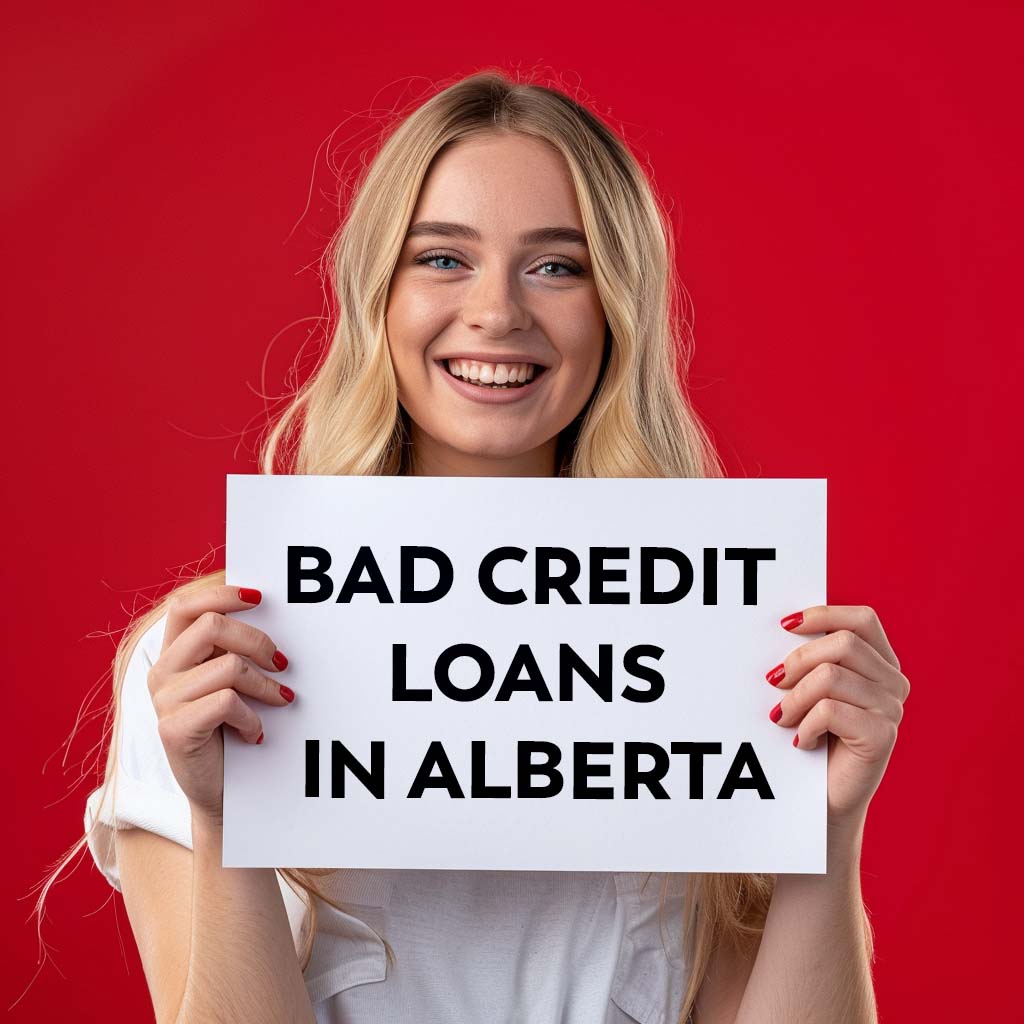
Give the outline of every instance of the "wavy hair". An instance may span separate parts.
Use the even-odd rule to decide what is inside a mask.
[[[424,178],[438,154],[463,140],[498,133],[517,133],[545,141],[563,156],[574,183],[599,293],[608,323],[604,361],[596,388],[581,413],[559,438],[558,475],[573,477],[719,477],[725,474],[709,437],[689,403],[684,380],[693,349],[685,292],[676,274],[672,224],[644,170],[618,135],[591,111],[557,87],[512,78],[502,70],[489,69],[452,81],[395,123],[358,177],[345,216],[324,250],[323,263],[331,306],[327,345],[321,361],[264,433],[258,455],[260,473],[399,475],[412,472],[408,414],[400,405],[385,329],[389,285]],[[725,941],[748,957],[756,952],[774,889],[774,874],[686,874],[682,928],[683,956],[690,969],[679,1021],[689,1020],[713,950]],[[180,583],[130,623],[119,643],[113,662],[113,690],[104,731],[109,743],[102,783],[105,799],[115,778],[120,717],[120,692],[129,659],[141,635],[163,615],[171,596],[225,582],[223,569]],[[318,883],[330,870],[279,868],[281,874],[307,907],[298,955],[304,971],[308,967],[316,934],[318,899],[344,910]],[[50,885],[89,839],[83,834],[47,880],[36,903],[39,916]],[[664,910],[668,879],[664,878],[659,909]],[[874,944],[865,913],[869,957]]]

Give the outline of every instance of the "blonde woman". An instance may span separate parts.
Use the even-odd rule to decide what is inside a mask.
[[[220,866],[223,726],[255,745],[264,739],[259,704],[282,708],[303,697],[289,686],[287,644],[231,616],[264,598],[220,572],[187,582],[132,624],[115,657],[112,743],[103,784],[89,796],[83,840],[111,884],[122,891],[159,1022],[491,1022],[773,1024],[875,1021],[871,933],[859,891],[859,854],[866,810],[891,755],[909,686],[876,615],[867,607],[818,606],[795,611],[780,627],[823,636],[800,645],[766,679],[782,692],[772,716],[802,750],[829,742],[827,876],[601,874],[596,872],[225,870]],[[671,229],[646,177],[622,141],[594,115],[557,90],[485,71],[450,84],[400,122],[363,173],[345,221],[328,249],[336,308],[326,357],[267,435],[260,461],[264,473],[658,477],[719,476],[720,465],[679,384],[689,342],[674,269]]]

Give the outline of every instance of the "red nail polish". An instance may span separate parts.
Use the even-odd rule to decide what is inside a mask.
[[[239,588],[239,598],[243,601],[253,604],[259,604],[262,598],[261,591],[253,588]]]
[[[787,630],[791,630],[801,625],[804,618],[802,611],[785,616],[780,622],[781,626]]]
[[[262,744],[264,739],[264,735],[262,731],[261,732],[256,742],[258,744]]]
[[[281,650],[276,650],[272,659],[273,663],[278,669],[282,670],[288,666],[288,660]]]
[[[770,715],[770,719],[774,722],[778,722],[782,716],[781,702],[771,710]]]
[[[785,673],[784,663],[780,663],[766,674],[767,681],[773,685],[778,685],[784,677]]]
[[[799,736],[798,734],[794,736],[793,744],[795,748],[799,746]]]
[[[287,686],[281,684],[280,689],[281,696],[290,703],[294,700],[295,695],[293,690]]]

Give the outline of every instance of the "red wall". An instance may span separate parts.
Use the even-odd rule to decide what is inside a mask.
[[[57,749],[114,650],[106,632],[121,630],[138,589],[167,582],[170,570],[208,554],[222,566],[224,473],[248,471],[263,400],[283,393],[288,367],[323,308],[313,265],[335,221],[325,141],[335,128],[338,151],[371,140],[377,112],[412,98],[431,83],[487,65],[554,68],[628,136],[674,204],[681,269],[696,308],[697,353],[690,382],[733,475],[829,478],[829,601],[875,605],[914,686],[897,746],[868,818],[863,885],[877,930],[877,985],[883,1021],[1006,1020],[1018,1002],[998,980],[1017,970],[1019,824],[1014,813],[1001,820],[999,786],[1012,784],[1021,659],[1008,653],[1021,615],[1019,509],[1013,507],[1019,458],[1009,442],[1020,412],[1020,11],[959,5],[839,17],[752,4],[715,18],[711,4],[674,13],[637,4],[508,6],[482,18],[476,5],[328,5],[320,15],[270,3],[168,8],[41,4],[5,18],[3,208],[6,447],[6,747],[15,777],[2,907],[6,913],[3,1005],[14,1003],[32,977],[38,956],[25,893],[79,830],[86,785],[60,800],[99,733],[95,721],[82,728],[65,775]],[[55,958],[15,1008],[12,1019],[93,1021],[147,1019],[148,998],[124,909],[89,862],[53,894],[45,934]]]

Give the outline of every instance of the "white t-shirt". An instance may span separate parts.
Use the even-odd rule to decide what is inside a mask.
[[[538,1024],[676,1024],[688,975],[681,948],[684,875],[670,875],[662,922],[657,911],[664,875],[643,873],[387,870],[343,869],[319,879],[331,895],[350,907],[343,913],[320,900],[313,956],[304,976],[318,1024],[375,1024],[404,1021],[426,1024],[461,1022],[526,1022]],[[157,729],[157,719],[147,686],[148,670],[160,654],[166,618],[162,618],[146,631],[131,656],[123,685],[120,748],[113,800],[96,788],[86,802],[85,823],[94,860],[111,885],[120,891],[112,829],[139,826],[191,849],[191,820],[188,802],[171,771]],[[297,950],[305,906],[279,873],[278,878]],[[377,931],[389,941],[397,961],[390,966]]]

